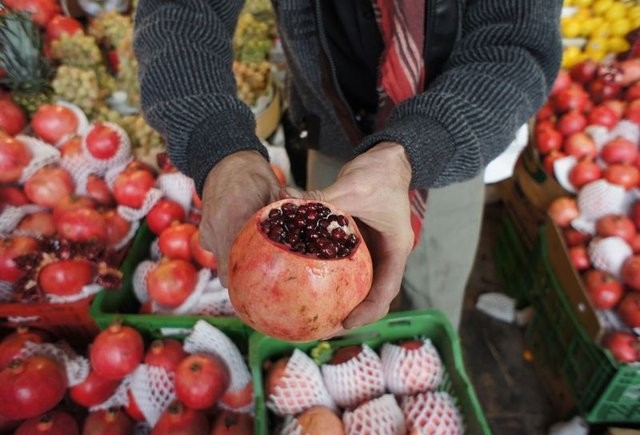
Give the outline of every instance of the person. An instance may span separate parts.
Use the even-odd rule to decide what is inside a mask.
[[[281,189],[269,165],[267,151],[255,134],[255,119],[250,109],[236,98],[236,85],[231,68],[233,56],[231,42],[243,0],[192,0],[184,1],[140,0],[135,19],[134,49],[138,57],[142,107],[146,121],[164,136],[172,163],[193,179],[203,202],[201,243],[217,255],[220,278],[225,285],[227,256],[236,233],[254,212],[274,200],[289,196],[325,200],[357,218],[365,229],[374,265],[374,280],[368,296],[342,323],[347,329],[373,322],[387,313],[391,302],[403,287],[407,307],[422,308],[433,306],[446,312],[454,325],[458,324],[465,286],[475,255],[483,209],[482,169],[508,146],[517,131],[543,104],[559,69],[562,49],[559,28],[561,0],[273,0],[280,38],[288,63],[287,103],[291,122],[302,130],[309,148],[307,190]]]

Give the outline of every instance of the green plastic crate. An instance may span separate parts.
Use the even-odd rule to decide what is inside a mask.
[[[517,230],[510,217],[505,215],[502,220],[496,240],[496,244],[493,250],[493,258],[496,269],[504,284],[506,293],[515,299],[519,307],[523,307],[529,305],[531,301],[530,290],[533,282],[532,257],[536,252],[527,250]]]
[[[336,347],[365,343],[377,351],[383,343],[418,337],[429,337],[440,354],[446,370],[441,389],[450,393],[461,411],[467,432],[471,434],[492,434],[474,390],[465,371],[459,339],[445,316],[440,311],[429,310],[392,313],[381,320],[353,331],[349,334],[329,341]],[[256,409],[255,414],[255,435],[266,435],[272,427],[269,422],[269,414],[266,407],[263,386],[263,363],[292,353],[295,347],[307,353],[319,342],[292,343],[279,340],[254,332],[249,340],[249,362],[253,378]]]
[[[139,304],[133,291],[132,278],[136,267],[140,262],[149,258],[149,248],[155,236],[144,222],[138,231],[121,268],[123,275],[122,286],[116,290],[101,290],[96,296],[91,306],[90,314],[100,329],[104,329],[117,320],[134,327],[149,338],[172,337],[182,337],[188,334],[190,330],[199,319],[203,319],[225,332],[240,347],[242,351],[246,351],[249,337],[253,330],[236,317],[228,317],[177,315],[138,314]]]
[[[538,348],[533,349],[536,359],[540,358],[560,372],[567,383],[579,410],[589,423],[640,423],[640,365],[621,364],[614,359],[609,352],[601,347],[591,339],[573,313],[568,299],[556,278],[548,258],[548,251],[544,225],[540,232],[538,248],[540,256],[536,269],[532,302],[536,310],[536,316],[526,332],[530,336],[528,341],[537,343]]]

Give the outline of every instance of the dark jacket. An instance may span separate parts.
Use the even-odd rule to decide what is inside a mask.
[[[309,120],[319,127],[318,148],[326,154],[349,158],[364,151],[381,141],[395,141],[405,146],[412,164],[412,187],[439,187],[471,178],[507,147],[517,130],[544,103],[560,65],[561,41],[559,30],[561,0],[457,0],[455,40],[438,75],[433,78],[425,92],[400,104],[395,108],[384,129],[367,136],[354,149],[339,122],[336,110],[323,88],[321,29],[318,22],[318,0],[274,0],[280,34],[290,70],[290,113],[294,122]],[[142,107],[147,121],[165,137],[171,159],[180,170],[194,178],[199,192],[210,169],[223,157],[238,150],[252,149],[267,153],[255,134],[254,114],[236,98],[236,85],[231,70],[232,56],[231,40],[243,0],[186,0],[180,1],[140,0],[137,13],[134,46],[140,65]],[[430,44],[440,36],[427,33],[426,44]],[[439,1],[431,0],[428,7],[437,8]]]

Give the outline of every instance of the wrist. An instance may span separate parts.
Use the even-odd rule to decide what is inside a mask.
[[[390,165],[389,169],[393,175],[398,175],[403,183],[406,183],[407,187],[410,185],[412,177],[412,165],[408,154],[404,146],[395,142],[382,141],[372,147],[369,151],[380,155],[383,160]]]

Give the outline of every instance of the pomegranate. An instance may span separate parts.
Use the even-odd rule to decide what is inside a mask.
[[[46,28],[47,24],[51,21],[54,16],[60,14],[60,8],[58,4],[55,0],[5,0],[6,5],[15,10],[20,10],[25,11],[31,14],[32,20],[42,28]]]
[[[72,110],[64,106],[56,104],[44,104],[39,107],[32,117],[31,125],[36,135],[46,142],[53,144],[57,144],[68,137],[76,133],[78,128],[79,122],[77,117]]]
[[[298,424],[301,428],[303,433],[309,435],[322,435],[326,434],[343,435],[346,433],[341,419],[329,408],[322,406],[315,406],[306,410],[296,417]]]
[[[114,248],[119,243],[128,235],[131,228],[131,223],[123,218],[117,211],[116,209],[110,209],[103,213],[103,215],[106,225],[106,239],[108,247]]]
[[[576,189],[579,189],[585,185],[602,178],[602,171],[599,165],[595,162],[587,159],[583,159],[576,164],[569,172],[569,180]]]
[[[126,169],[116,177],[113,186],[113,194],[117,202],[122,205],[137,209],[143,206],[147,194],[150,189],[154,187],[155,183],[155,179],[151,171],[143,169]]]
[[[341,330],[343,320],[368,294],[372,281],[372,264],[369,252],[353,219],[330,204],[303,200],[284,199],[271,204],[258,211],[243,227],[232,246],[229,258],[229,295],[239,317],[256,330],[275,337],[290,341],[307,341],[327,337]]]
[[[585,233],[569,227],[564,229],[563,228],[563,233],[566,244],[570,247],[580,245],[586,245],[591,240],[591,236],[589,233]]]
[[[541,154],[545,155],[555,150],[560,150],[562,146],[562,134],[554,128],[548,128],[535,131],[535,142],[536,148]]]
[[[24,275],[24,272],[17,265],[14,260],[15,258],[38,250],[38,242],[31,237],[25,236],[13,236],[15,237],[3,238],[5,239],[0,238],[0,280],[14,282]]]
[[[600,270],[592,269],[585,272],[584,279],[588,294],[594,306],[598,309],[607,310],[612,308],[618,303],[622,296],[624,291],[622,284],[610,274]]]
[[[98,205],[109,207],[115,205],[115,200],[107,183],[104,179],[94,174],[90,174],[87,178],[86,189],[87,195],[95,201]]]
[[[4,130],[9,136],[14,136],[23,131],[27,123],[26,116],[22,108],[15,103],[11,98],[0,98],[0,129]]]
[[[586,59],[574,65],[570,68],[569,73],[570,77],[575,81],[583,85],[585,85],[592,81],[595,76],[598,69],[598,63],[591,59]]]
[[[9,137],[0,138],[0,183],[11,183],[19,181],[24,169],[30,161],[32,156],[30,151],[24,143],[16,139]]]
[[[173,259],[182,259],[187,261],[191,261],[191,250],[190,243],[192,235],[197,231],[197,227],[195,225],[188,223],[174,223],[159,234],[158,241],[158,248],[163,256]]]
[[[627,119],[637,124],[640,124],[640,98],[639,98],[632,101],[627,105],[624,116]]]
[[[242,388],[236,390],[232,390],[228,389],[224,394],[220,400],[220,403],[226,407],[224,408],[235,410],[243,408],[251,404],[254,400],[253,389],[253,385],[251,381]]]
[[[603,177],[610,183],[622,186],[627,190],[630,190],[638,185],[640,181],[640,169],[633,165],[629,164],[613,164],[606,167],[603,173]]]
[[[559,132],[564,136],[568,136],[582,131],[587,125],[587,118],[580,112],[573,110],[562,115],[558,120],[557,127]]]
[[[227,410],[223,410],[217,414],[213,422],[210,435],[252,435],[254,432],[254,427],[253,418],[248,414],[235,413]]]
[[[182,360],[175,371],[175,384],[176,398],[186,406],[193,409],[203,410],[212,407],[223,395],[228,388],[230,383],[230,374],[228,368],[221,359],[214,355],[203,353],[195,353]]]
[[[96,123],[91,128],[85,137],[86,148],[90,155],[97,159],[107,160],[115,156],[121,144],[121,141],[118,132],[106,124],[100,123]]]
[[[618,114],[611,107],[604,105],[598,105],[593,108],[590,112],[588,116],[588,125],[600,125],[605,127],[611,129],[619,122],[620,118]]]
[[[640,291],[640,256],[631,256],[624,262],[621,271],[622,279],[625,284],[634,290]]]
[[[628,87],[625,92],[624,95],[624,99],[627,101],[632,101],[640,98],[640,82],[636,82]]]
[[[146,221],[150,229],[154,234],[159,235],[174,222],[183,222],[185,219],[185,213],[183,208],[176,202],[169,199],[163,198],[154,205],[146,216]]]
[[[60,213],[57,217],[56,227],[59,235],[68,240],[76,242],[84,242],[95,241],[102,242],[106,239],[107,231],[106,221],[102,214],[93,208],[85,207],[69,209]]]
[[[620,137],[607,142],[601,150],[600,158],[601,157],[603,161],[610,165],[615,163],[632,164],[638,155],[638,147],[636,143]]]
[[[614,358],[623,363],[632,363],[640,361],[640,340],[638,337],[631,333],[623,331],[614,331],[605,338],[603,342],[604,346],[609,349]]]
[[[558,73],[550,91],[550,95],[555,95],[559,92],[564,90],[568,88],[572,81],[572,78],[567,70],[561,69]]]
[[[562,228],[568,228],[572,220],[578,217],[580,213],[578,209],[576,199],[569,197],[560,197],[554,200],[553,200],[548,209],[548,214],[555,224]]]
[[[26,182],[24,188],[26,195],[33,203],[49,208],[53,208],[61,201],[72,194],[75,187],[74,182],[70,174],[63,168],[52,166],[47,166],[40,169],[31,176]]]
[[[55,222],[52,213],[49,211],[39,211],[25,216],[19,223],[16,229],[18,231],[31,234],[37,237],[40,236],[44,236],[48,237],[53,236],[56,232]]]
[[[81,259],[68,259],[55,261],[47,264],[38,271],[37,282],[41,289],[46,293],[58,296],[69,296],[79,293],[85,285],[91,284],[94,280],[95,272],[93,264],[87,260]]]
[[[0,343],[0,370],[4,369],[12,360],[18,357],[26,342],[41,343],[49,341],[51,338],[47,332],[34,329],[30,329],[24,326],[20,326],[14,333],[7,335]]]
[[[617,307],[618,313],[623,322],[630,328],[636,328],[640,327],[640,292],[628,292],[622,299]]]
[[[158,421],[152,430],[150,435],[171,435],[175,434],[186,435],[209,435],[209,423],[205,414],[203,411],[195,410],[187,407],[178,401],[174,401],[163,413]]]
[[[149,365],[161,367],[170,372],[174,372],[181,361],[189,355],[184,350],[181,343],[177,340],[173,339],[157,339],[152,342],[144,358],[144,363]]]
[[[90,360],[93,370],[100,376],[107,379],[121,379],[135,370],[142,361],[144,354],[144,344],[141,335],[133,328],[116,323],[110,326],[105,330],[99,333],[94,340],[90,348]]]
[[[544,158],[543,164],[546,172],[549,174],[554,174],[554,162],[559,159],[566,157],[565,153],[561,151],[554,150],[547,154]]]
[[[264,367],[267,371],[264,388],[265,392],[265,397],[269,397],[276,394],[277,390],[285,387],[283,380],[288,362],[290,357],[286,356],[280,358],[274,362],[268,361],[265,363]]]
[[[190,239],[190,249],[192,257],[201,267],[210,269],[215,270],[217,269],[217,262],[215,257],[213,253],[203,248],[202,247],[199,241],[199,231],[195,231]]]
[[[69,211],[74,210],[85,208],[89,208],[93,209],[96,208],[95,201],[91,198],[87,196],[70,195],[65,197],[60,201],[56,205],[53,209],[53,216],[55,220],[59,220],[63,214]]]
[[[4,186],[0,185],[0,204],[5,204],[17,207],[23,205],[27,204],[30,202],[24,192],[21,188],[17,186],[5,185]]]
[[[90,413],[85,420],[83,427],[83,435],[129,435],[134,433],[135,426],[133,421],[128,417],[124,411],[114,408],[115,409],[102,410]]]
[[[87,408],[101,404],[111,397],[120,384],[120,379],[106,379],[101,377],[93,371],[90,371],[88,375],[83,382],[74,386],[69,389],[69,394],[72,400],[78,404]]]
[[[62,34],[72,35],[76,33],[85,33],[82,24],[76,20],[74,18],[62,15],[56,15],[47,25],[46,32],[46,36],[49,41],[57,40]]]
[[[75,419],[66,412],[58,411],[53,411],[44,415],[26,420],[18,427],[14,435],[32,435],[36,434],[51,435],[80,435],[79,429]]]
[[[602,217],[596,221],[596,232],[599,237],[610,237],[617,236],[623,238],[627,243],[631,243],[637,232],[634,223],[629,217],[622,215],[609,214]]]
[[[594,140],[587,134],[581,131],[579,131],[569,135],[564,141],[563,146],[563,150],[566,154],[574,156],[578,159],[587,158],[595,158],[597,154],[597,149]]]
[[[551,105],[549,101],[547,101],[538,111],[536,114],[536,120],[538,124],[542,121],[551,120],[555,119],[555,113],[552,105]]]
[[[146,280],[147,287],[150,298],[162,305],[169,307],[176,307],[183,303],[186,299],[193,291],[197,283],[198,275],[194,266],[188,261],[181,259],[168,259],[164,258],[154,268],[147,273]]]
[[[5,368],[0,373],[0,414],[9,419],[24,419],[36,417],[50,410],[62,400],[67,388],[67,377],[64,368],[51,358],[43,356],[33,356],[23,360],[15,359]]]
[[[575,110],[583,112],[587,106],[589,100],[589,96],[582,86],[576,83],[571,83],[570,85],[553,96],[552,101],[557,112],[562,113],[572,110]]]
[[[139,408],[135,399],[130,389],[127,392],[128,404],[125,408],[125,412],[133,419],[136,421],[145,421],[145,416]]]
[[[328,364],[335,365],[341,364],[347,362],[361,353],[362,347],[361,345],[353,345],[351,346],[346,346],[339,349],[333,354]]]
[[[75,136],[65,141],[65,142],[60,145],[59,149],[62,158],[68,158],[76,156],[82,156],[82,145],[81,147],[82,142],[80,136]]]
[[[579,245],[569,248],[569,256],[572,263],[575,268],[579,271],[587,270],[591,267],[591,263],[586,246]]]

